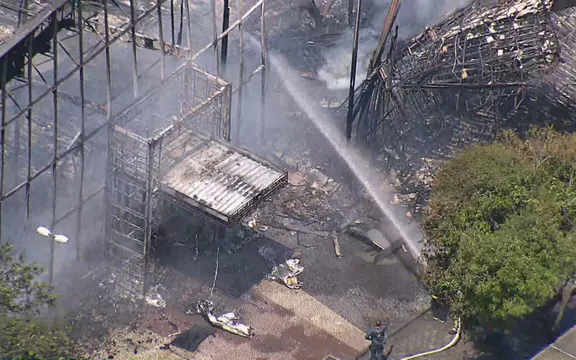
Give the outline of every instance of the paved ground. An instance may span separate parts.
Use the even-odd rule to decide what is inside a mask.
[[[576,326],[569,330],[554,343],[538,354],[533,360],[568,360],[576,358]]]

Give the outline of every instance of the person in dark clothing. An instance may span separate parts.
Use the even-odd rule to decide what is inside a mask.
[[[377,321],[375,327],[365,336],[366,340],[370,340],[371,342],[370,348],[371,356],[371,360],[385,360],[384,354],[384,350],[387,340],[386,328],[382,326],[380,321]]]

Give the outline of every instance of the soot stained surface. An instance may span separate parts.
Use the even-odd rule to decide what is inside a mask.
[[[237,298],[244,294],[263,279],[265,275],[271,271],[271,264],[259,254],[259,250],[265,247],[276,263],[280,263],[290,256],[292,251],[288,248],[268,238],[261,236],[254,236],[245,231],[237,231],[241,234],[235,232],[227,234],[226,239],[220,239],[220,250],[218,254],[218,272],[216,288],[233,297]],[[196,258],[196,248],[194,236],[190,236],[194,240],[183,243],[178,241],[183,237],[178,237],[174,234],[168,237],[160,238],[156,247],[156,255],[162,265],[176,269],[183,274],[193,278],[208,286],[212,286],[216,264],[217,251],[218,245],[210,241],[206,233],[199,233],[200,242],[198,248],[198,254]],[[231,242],[236,242],[239,249],[229,254],[222,246]],[[174,226],[173,222],[168,226]]]
[[[171,345],[184,349],[188,351],[195,351],[202,342],[209,336],[213,335],[216,331],[216,329],[207,325],[203,326],[197,325],[195,324],[189,329],[176,337],[171,343]]]

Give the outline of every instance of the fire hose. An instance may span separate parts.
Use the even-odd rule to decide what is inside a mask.
[[[445,351],[452,347],[459,341],[461,334],[461,320],[459,319],[457,320],[456,321],[456,332],[453,338],[449,343],[444,346],[443,347],[432,350],[425,352],[413,355],[400,359],[401,360],[409,360],[418,358],[435,354]]]

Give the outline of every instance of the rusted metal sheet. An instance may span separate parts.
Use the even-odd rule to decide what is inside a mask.
[[[238,222],[273,192],[287,184],[287,173],[278,169],[273,165],[225,142],[219,141],[200,135],[195,135],[192,142],[188,142],[187,147],[195,149],[188,153],[184,159],[176,164],[161,180],[162,191],[190,210],[204,214],[227,226]]]

